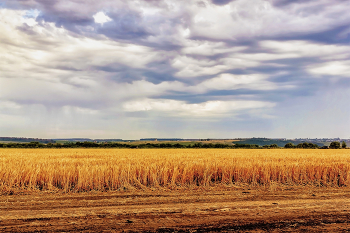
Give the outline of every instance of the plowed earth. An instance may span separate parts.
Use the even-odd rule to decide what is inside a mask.
[[[228,190],[218,190],[175,191],[146,191],[142,192],[124,191],[101,193],[59,194],[40,193],[27,195],[6,195],[0,196],[0,232],[157,232],[299,232],[350,232],[350,189],[307,189],[283,191],[267,191],[243,189]]]

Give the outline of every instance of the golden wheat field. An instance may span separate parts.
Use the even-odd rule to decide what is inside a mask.
[[[177,188],[208,187],[218,185],[230,186],[235,185],[267,186],[272,184],[291,185],[332,186],[350,186],[350,150],[280,149],[267,150],[227,149],[139,149],[135,150],[125,149],[0,149],[0,192],[24,190],[38,191],[43,190],[71,192],[118,190],[132,188],[136,189],[153,188]]]

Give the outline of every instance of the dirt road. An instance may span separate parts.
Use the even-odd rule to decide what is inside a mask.
[[[268,191],[241,189],[227,190],[218,191],[211,190],[183,191],[150,191],[138,192],[124,191],[104,193],[64,194],[56,194],[40,193],[28,195],[12,195],[0,196],[0,232],[132,232],[281,232],[350,232],[350,189],[328,189],[277,191]]]

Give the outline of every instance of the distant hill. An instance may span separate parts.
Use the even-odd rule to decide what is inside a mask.
[[[118,139],[98,139],[82,138],[59,138],[57,139],[52,139],[55,140],[57,142],[62,142],[60,143],[65,142],[119,142],[126,141],[126,140]],[[127,141],[131,141],[129,140],[127,140]]]
[[[33,138],[17,137],[0,137],[0,142],[32,142],[49,143],[55,143],[55,141],[51,139],[47,139]]]
[[[237,141],[232,142],[235,144],[255,144],[260,146],[276,144],[280,147],[284,147],[286,143],[292,143],[295,145],[305,142],[310,142],[307,140],[302,140],[278,139],[260,138],[251,138],[247,139],[244,139]],[[323,146],[330,143],[322,142],[313,142],[313,143],[318,145],[319,146]]]

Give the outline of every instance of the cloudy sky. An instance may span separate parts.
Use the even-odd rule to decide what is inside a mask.
[[[145,137],[216,138],[254,137],[314,137],[333,137],[350,138],[350,0],[269,0],[192,0],[103,0],[0,0],[0,136],[16,136],[50,138],[73,137],[138,139]]]

